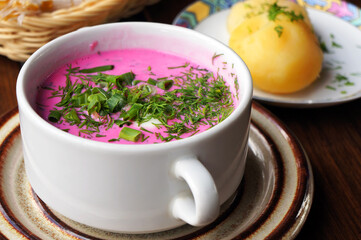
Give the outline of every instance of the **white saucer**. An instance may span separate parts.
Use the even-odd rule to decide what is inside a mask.
[[[0,119],[0,239],[19,239],[23,238],[38,239],[178,239],[228,239],[232,238],[253,239],[279,239],[283,238],[292,239],[297,235],[307,218],[312,202],[314,186],[311,167],[303,148],[294,136],[288,131],[287,127],[261,106],[254,103],[252,109],[252,123],[249,144],[250,149],[243,181],[236,193],[234,199],[224,206],[222,213],[216,221],[206,227],[198,228],[187,225],[164,232],[138,235],[113,233],[100,230],[83,225],[70,220],[51,210],[36,196],[27,180],[23,160],[18,112],[14,110]]]
[[[325,45],[330,52],[324,54],[323,68],[319,78],[312,84],[304,90],[291,94],[273,94],[262,91],[258,89],[254,89],[254,98],[265,103],[281,106],[292,107],[321,107],[344,103],[361,97],[361,71],[360,67],[361,51],[361,31],[356,26],[361,25],[361,15],[360,17],[361,10],[352,4],[344,2],[339,6],[335,0],[331,0],[325,1],[323,6],[317,5],[322,3],[314,3],[314,5],[308,5],[306,0],[297,2],[307,5],[307,10],[316,34]],[[182,12],[178,15],[172,24],[188,27],[217,39],[227,45],[229,38],[229,34],[226,28],[226,21],[232,4],[237,1],[233,0],[227,5],[221,1],[214,3],[207,1],[197,1],[189,6]],[[341,78],[336,76],[344,76],[346,79]],[[360,21],[355,21],[358,17]]]

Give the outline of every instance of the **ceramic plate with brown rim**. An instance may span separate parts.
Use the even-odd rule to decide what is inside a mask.
[[[307,156],[299,142],[290,132],[287,127],[259,104],[254,103],[252,108],[249,151],[244,178],[233,198],[223,205],[220,217],[210,225],[198,228],[187,225],[167,231],[149,234],[124,234],[107,232],[89,227],[75,222],[64,217],[48,208],[36,195],[32,190],[25,173],[22,151],[18,112],[14,110],[0,119],[0,238],[11,239],[156,239],[293,239],[301,229],[309,213],[313,197],[314,188],[312,170]]]

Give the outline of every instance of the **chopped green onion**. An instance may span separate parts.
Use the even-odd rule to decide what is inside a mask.
[[[114,93],[111,97],[107,99],[106,103],[108,106],[110,113],[112,113],[120,111],[126,104],[126,100],[124,96],[122,94],[118,93]]]
[[[125,73],[121,75],[116,78],[116,85],[120,88],[121,88],[125,85],[132,85],[132,81],[134,80],[135,76],[136,75],[132,72],[129,72]]]
[[[152,78],[148,78],[147,83],[153,85],[154,87],[157,83],[157,81],[156,80]]]
[[[173,86],[174,82],[173,80],[163,80],[161,81],[160,81],[156,84],[159,88],[164,90],[168,90]]]
[[[119,138],[134,142],[139,141],[137,140],[141,137],[142,133],[141,131],[127,127],[123,127],[119,134]]]
[[[106,71],[115,69],[114,68],[114,65],[104,65],[106,66],[102,66],[86,69],[82,69],[77,72],[81,73],[93,73]]]
[[[58,110],[51,110],[49,116],[48,115],[48,120],[55,123],[59,121],[62,115],[62,112]]]
[[[113,122],[120,127],[122,127],[124,125],[129,125],[133,122],[130,121],[116,120]]]
[[[133,104],[129,110],[124,114],[123,119],[126,120],[131,120],[137,116],[139,111],[140,111],[141,108],[142,110],[143,105],[138,103],[134,103],[136,104]]]

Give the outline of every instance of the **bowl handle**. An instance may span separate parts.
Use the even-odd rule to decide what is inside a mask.
[[[203,226],[213,221],[218,217],[220,206],[218,193],[213,179],[211,175],[208,171],[196,157],[190,156],[177,160],[173,166],[173,173],[177,178],[185,180],[191,191],[191,193],[182,193],[176,196],[177,197],[173,200],[172,209],[172,213],[174,217],[180,219],[189,224],[195,226]]]

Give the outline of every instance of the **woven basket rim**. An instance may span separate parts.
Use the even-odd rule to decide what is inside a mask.
[[[23,19],[23,22],[31,21],[36,20],[37,22],[40,18],[43,22],[43,20],[47,19],[51,19],[65,17],[69,14],[74,14],[75,12],[94,11],[101,6],[118,5],[122,2],[126,2],[128,1],[110,0],[89,0],[83,2],[78,5],[72,6],[68,8],[59,9],[51,12],[42,12],[32,15],[25,15]],[[6,20],[0,19],[0,22],[8,22],[10,26],[11,25],[15,23],[18,24],[16,18],[11,18],[13,19]]]
[[[45,43],[59,36],[83,27],[95,25],[113,21],[117,19],[131,16],[138,12],[146,6],[159,2],[161,0],[91,0],[82,2],[78,5],[67,8],[56,10],[52,12],[45,12],[34,15],[24,16],[20,25],[17,18],[13,18],[8,20],[0,19],[0,54],[4,55],[13,60],[18,61],[24,61],[35,51]]]

